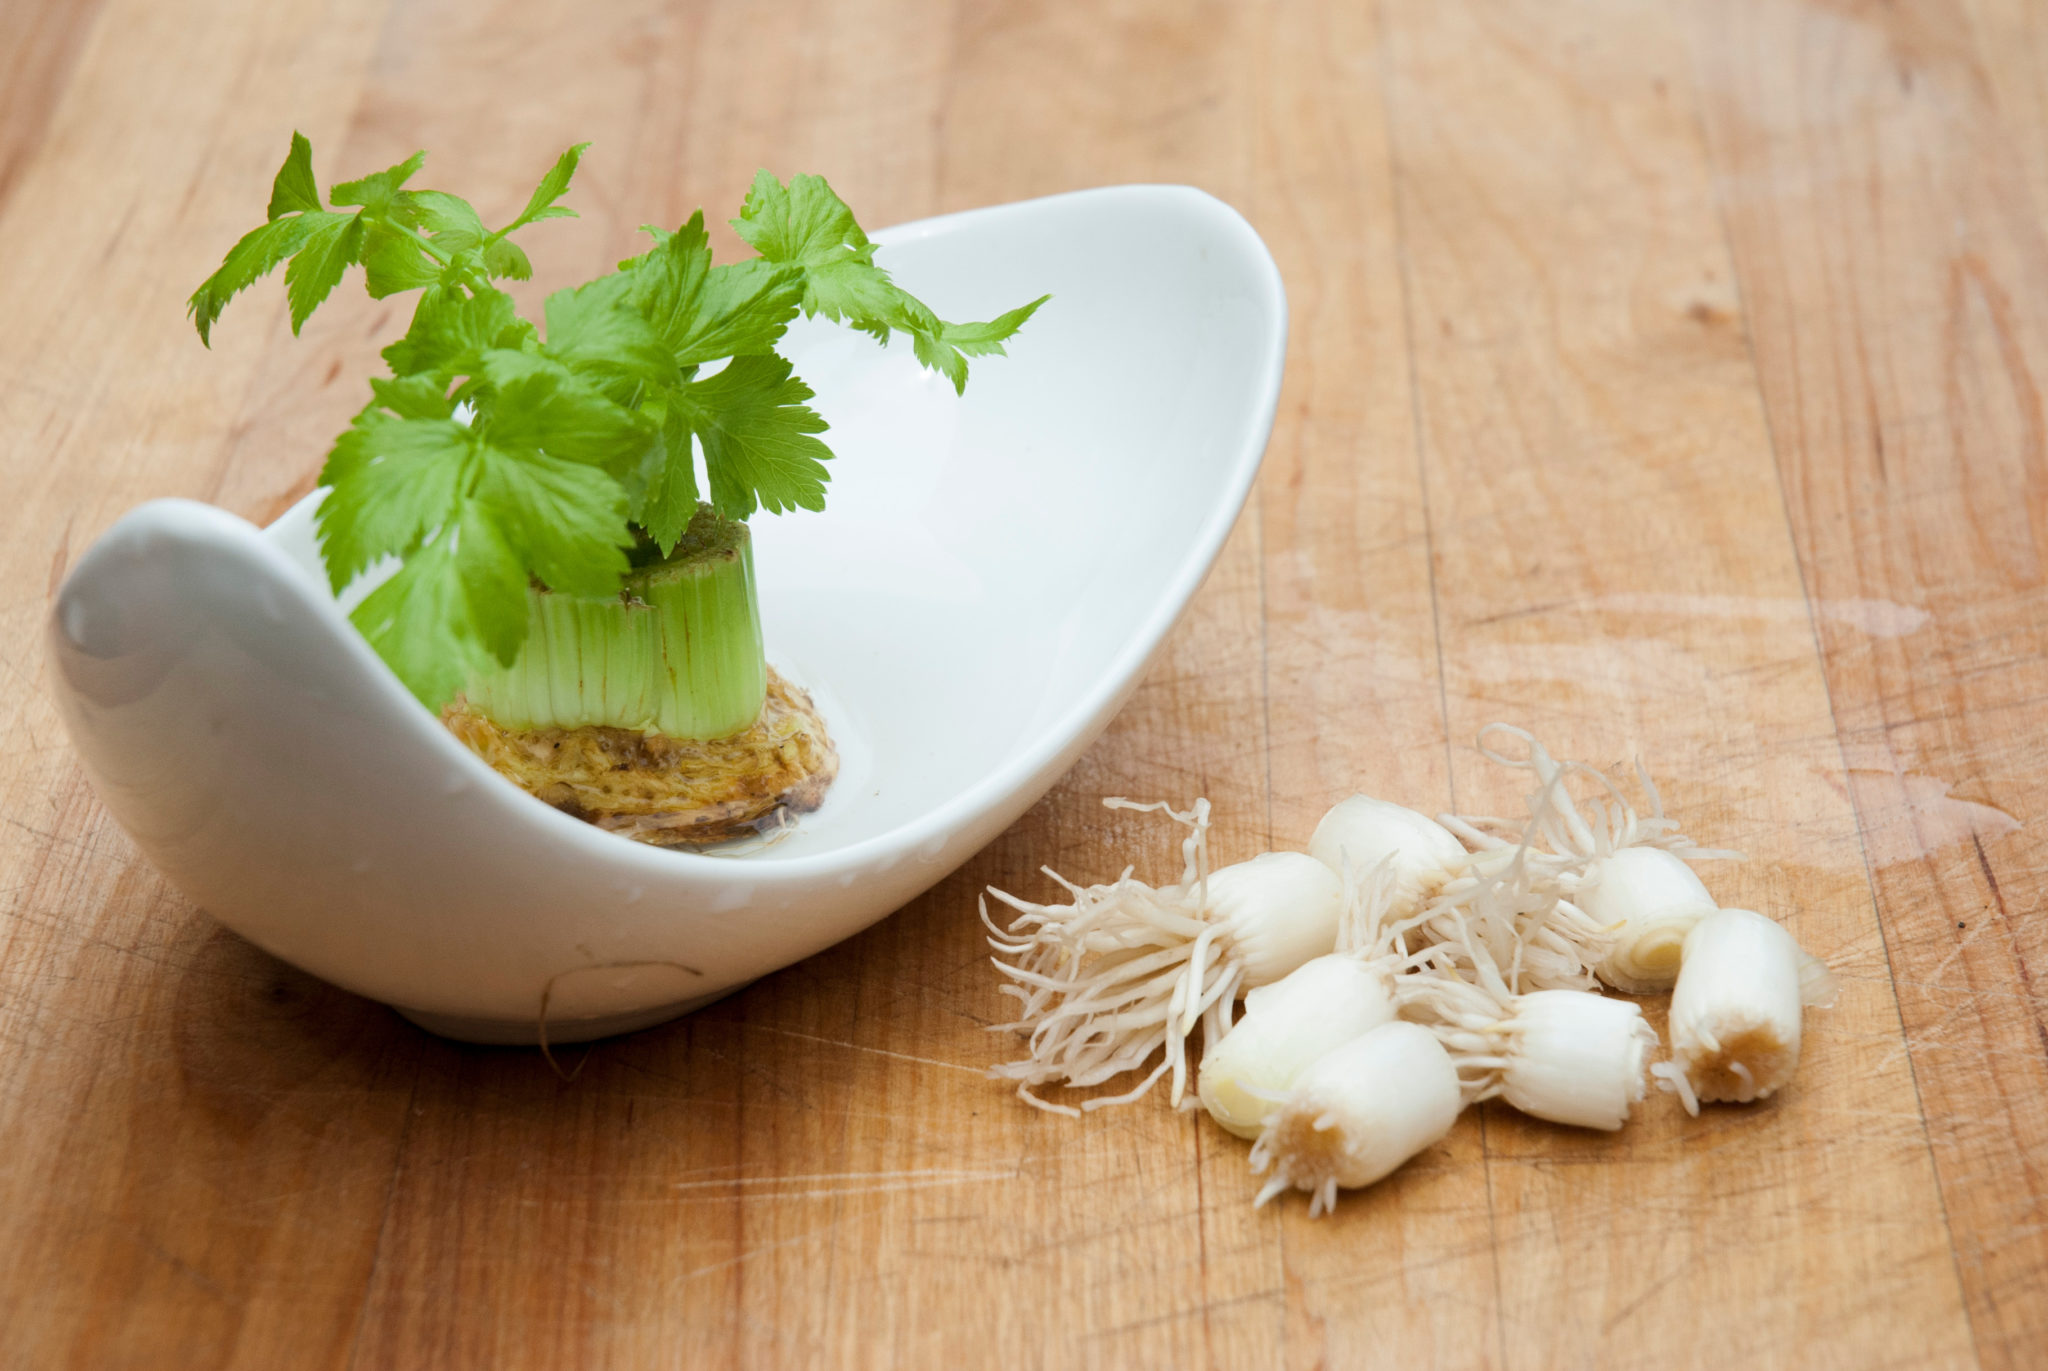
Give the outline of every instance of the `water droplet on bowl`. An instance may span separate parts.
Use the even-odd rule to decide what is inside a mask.
[[[60,604],[59,617],[64,635],[73,647],[85,648],[91,635],[89,614],[82,595],[70,595]]]
[[[754,888],[751,884],[741,884],[735,883],[720,889],[710,902],[710,909],[714,912],[727,912],[745,907],[753,900]]]

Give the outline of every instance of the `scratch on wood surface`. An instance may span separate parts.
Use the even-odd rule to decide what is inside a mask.
[[[1980,868],[1990,891],[2001,923],[2011,933],[2011,913],[1981,840],[1973,832],[1971,839]],[[2016,940],[2012,942],[2013,958],[2021,989],[2030,997],[2035,993],[2031,971],[2021,954],[2019,945]],[[2048,1022],[2036,1014],[2033,1018],[2034,1033],[2044,1052],[2048,1055]]]
[[[1948,970],[1961,959],[1986,928],[1990,926],[1990,921],[1979,919],[1974,926],[1963,931],[1963,935],[1956,939],[1954,948],[1928,973],[1927,984],[1941,985]],[[1894,986],[1902,983],[1894,979]]]
[[[1964,997],[1970,1000],[2009,1000],[2038,1005],[2048,1005],[2048,995],[2038,991],[2004,989],[1993,987],[1961,986],[1955,984],[1900,977],[1891,982],[1894,986],[1926,992],[1929,998],[1939,995]]]
[[[1644,1307],[1654,1296],[1691,1272],[1698,1263],[1698,1253],[1693,1253],[1685,1257],[1675,1269],[1649,1283],[1604,1321],[1602,1335],[1610,1335],[1622,1324]]]
[[[986,1076],[985,1069],[964,1064],[902,1053],[831,1038],[771,1026],[748,1023],[744,1025],[745,1030],[771,1033],[813,1043],[867,1053],[894,1059],[969,1073],[978,1076]]]
[[[1910,636],[1933,622],[1929,610],[1881,598],[1853,597],[1815,600],[1794,596],[1720,595],[1657,593],[1630,591],[1554,600],[1466,620],[1463,626],[1472,627],[1561,612],[1640,614],[1676,620],[1715,619],[1753,619],[1806,622],[1812,615],[1870,637],[1889,639]]]
[[[68,566],[70,543],[76,515],[68,515],[56,549],[53,555],[46,591],[46,597],[53,600],[62,582],[64,573]]]
[[[693,1268],[683,1273],[682,1280],[689,1281],[731,1270],[759,1257],[781,1250],[818,1241],[825,1238],[840,1225],[836,1222],[827,1224],[822,1228],[793,1237],[744,1249],[735,1255],[720,1261]]]
[[[733,1177],[671,1183],[671,1189],[686,1193],[685,1198],[732,1202],[765,1200],[820,1199],[1012,1180],[1019,1175],[1015,1169],[916,1168],[901,1170],[804,1174],[784,1176]]]
[[[114,1221],[111,1226],[123,1238],[164,1265],[188,1285],[201,1291],[222,1304],[232,1305],[238,1302],[215,1281],[194,1265],[170,1250],[133,1222]]]
[[[93,838],[98,835],[98,828],[84,840],[39,828],[25,821],[9,816],[0,816],[9,825],[53,845],[63,846],[90,855],[94,853]]]
[[[1257,1302],[1286,1297],[1285,1287],[1274,1287],[1251,1292],[1216,1301],[1205,1300],[1198,1304],[1181,1308],[1162,1314],[1129,1321],[1097,1330],[1089,1335],[1091,1340],[1100,1340],[1166,1324],[1197,1318],[1206,1319],[1212,1311]]]

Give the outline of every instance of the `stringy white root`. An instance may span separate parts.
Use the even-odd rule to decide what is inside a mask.
[[[1673,1060],[1653,1069],[1661,1088],[1675,1092],[1690,1113],[1697,1114],[1699,1102],[1747,1102],[1765,1098],[1790,1080],[1800,1055],[1803,1007],[1833,1004],[1837,982],[1822,962],[1803,951],[1789,933],[1774,921],[1751,911],[1725,908],[1699,921],[1687,936],[1670,1014]]]
[[[1480,978],[1479,956],[1490,962],[1513,993],[1544,989],[1590,991],[1598,985],[1592,969],[1608,948],[1608,929],[1596,923],[1564,893],[1569,888],[1558,865],[1525,845],[1476,853],[1471,870],[1449,882],[1411,921],[1392,930],[1403,946],[1419,951],[1437,950],[1438,964],[1456,968],[1469,981]]]
[[[1269,1176],[1254,1202],[1260,1206],[1291,1187],[1311,1193],[1310,1217],[1333,1208],[1338,1189],[1371,1185],[1450,1132],[1464,1104],[1457,1068],[1437,1037],[1418,1025],[1397,1021],[1380,1026],[1322,1056],[1302,1072],[1293,1091],[1271,1116],[1250,1152],[1253,1172]]]
[[[1556,760],[1527,730],[1494,723],[1480,732],[1479,750],[1500,765],[1532,773],[1538,783],[1528,798],[1530,818],[1522,823],[1481,816],[1443,816],[1440,822],[1482,854],[1515,854],[1503,878],[1488,884],[1484,862],[1474,862],[1483,879],[1447,886],[1435,912],[1460,911],[1495,956],[1514,989],[1593,988],[1601,980],[1627,992],[1661,988],[1676,971],[1669,957],[1669,918],[1685,920],[1678,935],[1711,906],[1697,903],[1704,890],[1695,877],[1686,885],[1668,874],[1678,863],[1741,857],[1737,852],[1700,848],[1665,815],[1654,781],[1639,762],[1636,772],[1650,807],[1646,818],[1602,772],[1577,762]],[[1584,813],[1568,787],[1575,776],[1590,780],[1597,792]],[[1495,734],[1520,741],[1527,754],[1513,756],[1486,743]],[[1503,956],[1516,936],[1527,946],[1519,967]],[[1653,906],[1647,917],[1633,906],[1639,898]],[[1538,908],[1549,897],[1556,908]],[[1614,883],[1604,900],[1599,891]]]
[[[1346,900],[1346,884],[1331,870],[1302,853],[1271,853],[1212,872],[1207,853],[1208,802],[1200,799],[1189,812],[1111,799],[1108,807],[1163,812],[1190,830],[1183,844],[1184,868],[1180,882],[1156,889],[1132,878],[1130,868],[1113,884],[1080,888],[1046,870],[1072,897],[1071,905],[1038,905],[999,891],[989,892],[1018,915],[1006,928],[997,928],[981,908],[999,969],[1012,983],[1001,988],[1023,1005],[1017,1020],[997,1027],[1029,1034],[1029,1056],[993,1068],[992,1075],[1017,1081],[1019,1096],[1038,1107],[1072,1115],[1075,1109],[1041,1100],[1031,1088],[1049,1083],[1085,1088],[1143,1067],[1155,1053],[1163,1054],[1156,1068],[1126,1094],[1087,1101],[1084,1110],[1137,1100],[1170,1071],[1173,1103],[1179,1106],[1187,1084],[1186,1036],[1201,1022],[1206,1043],[1217,1043],[1231,1028],[1231,1008],[1240,989],[1272,983],[1334,947]]]
[[[1539,990],[1592,990],[1597,984],[1592,969],[1609,948],[1609,927],[1596,922],[1568,897],[1578,886],[1585,862],[1576,856],[1545,850],[1538,843],[1562,787],[1562,777],[1551,774],[1531,801],[1532,813],[1515,843],[1486,834],[1477,835],[1478,850],[1469,855],[1463,871],[1449,879],[1414,917],[1388,930],[1395,944],[1414,953],[1435,952],[1431,962],[1476,983],[1491,975],[1503,980],[1510,993]]]

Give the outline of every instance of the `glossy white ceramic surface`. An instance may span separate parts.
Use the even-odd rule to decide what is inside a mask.
[[[302,969],[394,1006],[436,1032],[483,1041],[533,1041],[544,1009],[551,1041],[587,1038],[655,1023],[852,935],[931,886],[1014,820],[1066,770],[1120,707],[1215,558],[1257,472],[1278,396],[1285,341],[1285,301],[1275,265],[1237,213],[1192,188],[1139,186],[1088,191],[920,222],[880,233],[881,262],[950,317],[983,317],[1047,291],[1055,295],[1003,357],[978,360],[964,400],[909,356],[828,324],[800,323],[787,348],[833,430],[830,512],[754,520],[770,660],[817,691],[846,760],[828,802],[784,840],[731,856],[660,851],[602,833],[529,797],[495,775],[418,706],[351,628],[319,573],[308,499],[266,530],[191,501],[158,501],[131,512],[78,561],[53,606],[49,633],[54,689],[80,755],[105,805],[173,884],[229,927]]]

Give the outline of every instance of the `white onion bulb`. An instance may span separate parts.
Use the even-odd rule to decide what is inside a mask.
[[[1595,923],[1613,926],[1613,947],[1595,970],[1605,984],[1629,994],[1651,994],[1671,989],[1678,977],[1684,940],[1698,921],[1719,907],[1690,864],[1672,852],[1656,847],[1625,848],[1592,864],[1597,881],[1579,893],[1576,902]]]
[[[1314,958],[1329,953],[1335,945],[1344,899],[1344,886],[1336,873],[1304,853],[1268,852],[1214,872],[1208,880],[1207,919],[1224,927],[1230,952],[1244,968],[1243,984],[1251,988],[1276,982]]]
[[[1205,1050],[1198,1080],[1198,1097],[1211,1116],[1225,1129],[1243,1138],[1255,1138],[1302,1071],[1326,1053],[1396,1017],[1389,967],[1351,955],[1331,954],[1313,959],[1279,981],[1248,992],[1243,1017],[1220,1042]]]
[[[1291,1095],[1271,1116],[1251,1152],[1254,1173],[1271,1173],[1255,1202],[1261,1205],[1290,1187],[1311,1192],[1310,1217],[1334,1207],[1337,1189],[1363,1187],[1382,1178],[1448,1133],[1464,1106],[1456,1066],[1436,1037],[1419,1025],[1396,1021],[1380,1026],[1325,1055],[1302,1072]]]
[[[1308,846],[1310,855],[1340,874],[1370,872],[1385,863],[1388,877],[1390,916],[1397,919],[1407,917],[1467,861],[1466,847],[1447,828],[1420,812],[1357,793],[1334,806],[1319,823]]]
[[[1802,1046],[1802,1006],[1832,1003],[1835,979],[1818,960],[1807,955],[1781,925],[1753,911],[1725,908],[1699,921],[1685,939],[1682,966],[1672,998],[1669,1023],[1674,1060],[1657,1071],[1696,1112],[1696,1102],[1748,1102],[1768,1097],[1792,1078]]]
[[[1578,991],[1536,991],[1518,997],[1506,1026],[1510,1045],[1500,1077],[1500,1096],[1512,1106],[1529,1115],[1566,1125],[1617,1131],[1646,1092],[1645,1065],[1658,1040],[1635,1003]]]

